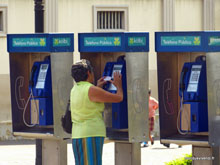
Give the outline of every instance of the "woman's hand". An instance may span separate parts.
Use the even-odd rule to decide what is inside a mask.
[[[88,95],[90,100],[94,102],[114,103],[117,103],[123,101],[123,97],[122,80],[122,76],[119,72],[115,72],[114,75],[114,80],[108,80],[115,85],[117,89],[117,93],[115,94],[109,92],[102,89],[98,87],[96,87],[99,85],[104,85],[104,81],[106,83],[107,81],[103,80],[106,78],[104,77],[98,80],[97,84],[97,86],[90,86],[92,87],[90,87]]]
[[[115,85],[117,89],[122,89],[122,75],[118,72],[114,72],[114,76],[113,74],[114,78],[113,82],[111,79],[110,82]]]
[[[103,80],[105,79],[105,77],[101,77],[97,82],[97,87],[98,87],[102,88],[105,83],[106,85],[107,81]]]

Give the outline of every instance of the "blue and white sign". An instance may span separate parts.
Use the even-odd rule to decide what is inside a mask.
[[[46,38],[44,37],[42,38],[13,38],[12,41],[12,47],[46,47]]]
[[[80,33],[78,37],[79,39],[79,51],[82,52],[148,52],[149,50],[149,33],[134,33],[131,32],[127,33]]]
[[[74,34],[72,33],[59,33],[49,34],[44,33],[40,34],[8,34],[7,36],[8,52],[73,52],[74,50]]]

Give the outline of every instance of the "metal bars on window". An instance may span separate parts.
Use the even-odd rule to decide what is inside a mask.
[[[124,11],[98,11],[97,14],[97,29],[120,29],[124,30],[125,28],[124,23],[125,19],[125,15]]]
[[[3,11],[0,11],[0,31],[3,31]]]

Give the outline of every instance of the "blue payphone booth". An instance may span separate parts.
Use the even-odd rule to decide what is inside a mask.
[[[81,59],[85,59],[89,60],[94,68],[95,79],[97,80],[104,75],[106,80],[112,80],[114,72],[119,71],[122,75],[123,91],[124,97],[122,102],[110,104],[109,103],[105,104],[104,118],[107,129],[107,136],[112,139],[124,140],[128,140],[132,142],[140,142],[147,138],[148,132],[148,96],[148,75],[148,56],[147,52],[149,51],[149,33],[129,33],[80,33],[78,37],[79,43],[79,50]],[[103,88],[108,91],[114,93],[118,91],[115,86],[109,82]]]
[[[220,142],[218,137],[219,127],[219,105],[217,99],[218,95],[219,77],[219,68],[220,36],[220,32],[203,31],[205,32],[155,32],[157,57],[158,77],[159,106],[160,120],[160,135],[162,143],[193,144],[193,145],[206,146],[209,144],[213,146],[219,146]]]
[[[73,33],[56,33],[52,34],[7,34],[7,44],[10,60],[10,77],[11,93],[12,117],[13,135],[44,138],[45,136],[56,137],[68,137],[68,135],[62,130],[60,118],[65,112],[67,102],[69,98],[69,92],[73,85],[72,78],[70,74],[70,69],[72,65],[73,61],[74,36]]]

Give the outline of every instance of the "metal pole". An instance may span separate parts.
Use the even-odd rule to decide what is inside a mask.
[[[42,0],[35,0],[35,33],[43,33],[44,31],[44,8]]]
[[[42,1],[43,0],[34,0],[35,2],[35,33],[43,33],[44,31],[44,13],[43,8],[44,8]],[[42,165],[42,139],[36,139],[36,159],[35,164],[38,165]]]
[[[40,139],[36,139],[36,155],[35,164],[38,165],[42,165],[42,140]]]

